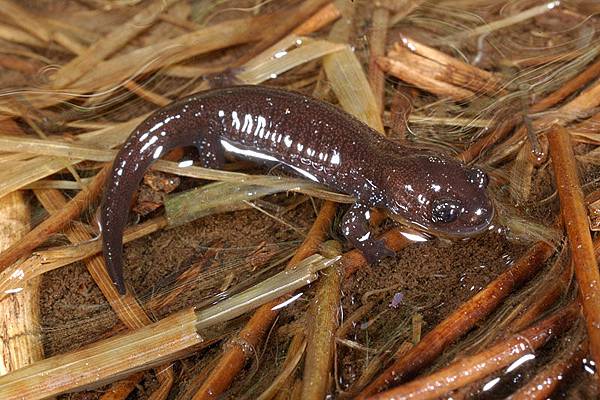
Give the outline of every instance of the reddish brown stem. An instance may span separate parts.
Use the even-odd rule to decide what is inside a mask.
[[[510,397],[511,400],[542,400],[550,398],[552,394],[560,384],[564,381],[564,377],[572,371],[575,366],[580,365],[583,358],[587,355],[588,344],[586,339],[583,342],[578,344],[574,350],[571,350],[568,356],[559,360],[551,362],[548,366],[541,371],[531,380],[527,384],[521,388]]]
[[[572,326],[578,314],[578,306],[572,304],[540,322],[534,326],[518,333],[507,340],[475,355],[458,360],[447,367],[430,375],[419,378],[383,393],[370,397],[369,400],[413,399],[425,400],[438,398],[448,392],[480,379],[517,360],[524,355],[533,352],[544,345],[552,338],[561,334]]]
[[[596,364],[600,366],[600,275],[589,228],[588,216],[580,184],[575,157],[570,136],[567,130],[558,125],[554,125],[548,135],[551,156],[558,194],[560,199],[562,216],[567,233],[582,305],[587,327],[591,354]]]
[[[538,242],[509,269],[494,280],[485,288],[461,306],[448,317],[434,328],[413,348],[403,357],[398,359],[363,390],[358,398],[363,399],[378,392],[393,382],[398,382],[413,374],[435,359],[447,346],[474,327],[476,323],[491,313],[512,291],[515,287],[525,282],[536,273],[547,258],[553,253],[553,249],[546,243]]]
[[[263,339],[279,312],[274,307],[282,302],[280,298],[259,307],[237,336],[228,345],[225,352],[193,398],[195,400],[217,398],[228,388],[245,364],[247,358],[251,355],[249,349],[256,349]],[[336,207],[335,203],[325,202],[305,240],[289,263],[287,268],[292,268],[300,261],[316,252],[319,245],[325,237],[335,214]]]
[[[566,98],[573,93],[592,80],[596,79],[600,73],[600,58],[599,58],[581,73],[567,82],[560,88],[531,106],[529,112],[536,113],[547,109],[555,105]]]

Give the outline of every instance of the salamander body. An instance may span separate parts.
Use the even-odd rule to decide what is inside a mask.
[[[121,293],[125,292],[122,270],[122,237],[132,197],[149,165],[174,147],[191,146],[197,147],[202,167],[221,168],[224,163],[224,152],[231,152],[248,158],[284,164],[299,175],[328,186],[334,190],[355,196],[357,201],[344,216],[341,230],[354,246],[362,251],[370,263],[394,253],[372,237],[368,224],[371,207],[386,208],[391,215],[436,234],[458,237],[476,234],[489,227],[493,214],[493,207],[486,193],[487,175],[479,169],[468,167],[454,159],[431,151],[402,146],[384,138],[371,128],[331,104],[293,92],[258,86],[239,86],[202,92],[178,101],[155,112],[137,127],[127,140],[115,159],[104,196],[100,215],[103,240],[103,251],[109,273]]]

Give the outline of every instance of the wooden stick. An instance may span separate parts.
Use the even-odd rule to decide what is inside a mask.
[[[470,90],[459,87],[436,79],[428,76],[427,72],[420,70],[415,70],[409,65],[399,60],[395,60],[388,57],[377,57],[377,64],[386,72],[406,82],[414,85],[421,89],[442,97],[448,97],[458,102],[474,98],[476,94]]]
[[[0,301],[0,375],[16,370],[43,358],[43,347],[41,341],[39,299],[39,287],[40,279],[36,278],[22,285],[22,290]],[[0,249],[7,248],[13,242],[24,236],[30,228],[30,210],[22,192],[14,192],[0,198]]]
[[[414,380],[408,383],[385,392],[374,395],[368,400],[387,400],[405,398],[417,400],[436,399],[448,392],[480,379],[517,360],[525,355],[530,354],[545,344],[551,339],[561,334],[570,328],[578,316],[579,306],[572,304],[529,328],[514,335],[506,341],[498,344],[473,356],[465,357],[434,373]]]
[[[237,336],[230,343],[226,348],[227,350],[194,396],[192,400],[211,399],[218,398],[230,385],[243,367],[247,359],[250,355],[248,349],[255,349],[265,336],[278,314],[273,308],[280,303],[282,299],[277,299],[262,306],[256,311]],[[292,268],[300,261],[316,252],[320,243],[326,235],[335,214],[336,207],[335,203],[325,202],[305,240],[289,263],[287,269]]]
[[[19,258],[26,255],[38,246],[46,241],[50,235],[60,230],[83,211],[99,196],[103,189],[105,180],[110,170],[110,165],[106,165],[94,178],[90,184],[85,189],[81,191],[70,201],[68,205],[52,216],[48,218],[37,226],[16,243],[0,254],[0,271],[4,270],[7,266],[14,262]]]
[[[491,313],[512,291],[516,287],[531,278],[541,267],[546,259],[553,253],[552,247],[543,242],[538,242],[506,271],[468,301],[462,305],[443,321],[434,328],[413,348],[403,357],[397,360],[365,388],[358,398],[364,399],[376,393],[394,382],[399,382],[418,371],[439,356],[445,347],[473,328],[475,324]]]
[[[550,151],[557,189],[559,195],[563,220],[567,233],[583,310],[586,322],[591,354],[596,365],[600,365],[600,275],[589,228],[587,212],[580,184],[575,157],[568,131],[559,125],[554,125],[548,136]]]
[[[498,77],[488,72],[457,60],[443,53],[419,44],[417,47],[412,40],[407,39],[405,46],[401,45],[397,43],[394,48],[388,52],[388,57],[408,64],[423,72],[427,72],[431,78],[461,87],[472,91],[476,93],[484,93],[490,95],[497,95],[503,93],[502,86],[502,80]],[[421,54],[411,49],[421,49]],[[406,47],[410,45],[410,49]]]
[[[144,375],[144,372],[138,372],[114,384],[101,396],[99,400],[125,400],[130,393],[136,388],[138,383],[141,381]]]
[[[311,33],[315,32],[328,25],[339,18],[341,15],[340,11],[332,1],[317,12],[307,19],[293,30],[292,32],[297,35],[307,35]]]

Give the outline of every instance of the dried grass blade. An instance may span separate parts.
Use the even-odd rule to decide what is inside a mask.
[[[300,24],[308,19],[312,15],[318,12],[329,0],[305,0],[292,9],[287,11],[276,20],[270,21],[270,29],[264,30],[262,37],[252,48],[248,50],[240,62],[241,65],[253,58],[256,55],[280,40],[287,34]]]
[[[287,269],[263,281],[241,293],[223,301],[205,310],[196,311],[197,321],[196,326],[200,333],[205,329],[222,323],[242,315],[260,305],[276,304],[271,308],[276,310],[286,305],[287,298],[280,297],[306,285],[317,279],[317,272],[334,264],[339,260],[340,256],[329,259],[317,254],[315,254],[300,261],[295,268]]]
[[[61,68],[52,78],[51,85],[53,89],[60,89],[77,80],[83,75],[96,67],[98,63],[121,48],[131,40],[144,31],[150,28],[159,17],[161,13],[165,11],[178,0],[155,0],[144,7],[140,12],[135,14],[130,20],[114,29],[107,35],[97,41]]]
[[[377,60],[379,66],[386,72],[425,91],[429,92],[442,97],[448,97],[458,102],[464,101],[475,97],[475,93],[467,89],[461,88],[456,86],[433,78],[428,75],[427,71],[417,70],[413,69],[411,65],[399,60],[395,60],[387,57],[379,57]]]
[[[39,279],[35,279],[22,286],[23,290],[13,296],[0,300],[0,375],[16,370],[43,358],[43,348],[41,340],[41,331],[39,323],[40,314],[39,303]],[[30,211],[27,202],[22,193],[16,192],[0,198],[0,249],[4,249],[10,246],[12,242],[18,241],[30,228]]]
[[[127,54],[110,59],[101,63],[91,72],[73,84],[79,90],[89,91],[105,86],[110,86],[116,81],[122,81],[140,72],[149,73],[168,65],[175,64],[188,58],[216,50],[240,44],[259,40],[265,33],[265,25],[276,15],[263,15],[258,17],[237,19],[223,22],[184,35],[135,50]]]
[[[552,1],[527,9],[519,13],[503,19],[497,20],[474,29],[446,37],[439,40],[444,43],[455,42],[472,37],[490,33],[503,28],[519,23],[546,13],[552,10],[560,5],[560,1]]]
[[[21,30],[8,25],[0,24],[0,38],[8,42],[12,42],[33,47],[44,47],[45,43],[36,37],[29,34]]]
[[[136,371],[148,368],[179,357],[203,344],[209,344],[211,336],[223,334],[219,331],[227,328],[222,324],[262,304],[269,304],[284,294],[309,284],[317,278],[317,272],[335,263],[337,259],[327,259],[317,255],[298,264],[298,268],[280,273],[241,293],[205,310],[197,311],[193,308],[181,311],[162,320],[132,332],[97,342],[81,350],[47,359],[36,363],[0,378],[0,396],[6,400],[15,400],[24,398],[36,400],[124,377]],[[206,332],[207,337],[200,336]],[[221,328],[213,329],[216,325]]]
[[[97,342],[84,349],[61,355],[55,356],[33,364],[0,378],[0,396],[6,400],[28,399],[33,400],[41,399],[82,388],[125,377],[134,372],[152,367],[177,357],[181,353],[200,344],[205,340],[196,331],[196,316],[193,309],[188,309],[168,317],[156,323],[128,333]]]
[[[223,182],[217,182],[168,197],[165,203],[165,213],[170,227],[177,226],[207,215],[244,209],[250,207],[244,202],[255,200],[274,193],[296,190],[303,185],[311,184],[284,180],[280,184],[266,187],[250,184]]]
[[[133,330],[151,324],[151,320],[130,290],[124,297],[119,295],[114,284],[108,274],[104,259],[100,254],[84,260],[88,271],[119,318],[128,328]],[[61,193],[55,190],[39,190],[34,192],[42,204],[50,214],[54,214],[67,205],[67,201]],[[92,240],[92,237],[88,231],[80,225],[74,224],[66,229],[65,234],[72,243],[77,243]],[[162,389],[168,391],[172,385],[173,381],[173,369],[169,364],[158,368],[156,375],[161,384]]]
[[[36,158],[14,164],[0,172],[0,196],[4,196],[29,184],[53,174],[65,168],[65,164],[67,160],[54,157],[36,157]],[[82,161],[80,160],[70,160],[67,165],[73,165]]]
[[[348,45],[345,49],[329,55],[324,58],[323,62],[323,66],[331,86],[337,97],[339,102],[343,109],[382,134],[384,130],[378,106],[366,76],[358,59]]]
[[[534,170],[533,151],[530,143],[526,142],[519,151],[511,167],[509,189],[511,196],[517,204],[522,204],[528,200],[532,189],[532,178]]]
[[[66,158],[98,161],[105,162],[112,161],[115,155],[115,152],[103,149],[97,149],[76,143],[39,139],[27,137],[20,137],[0,135],[0,147],[4,151],[16,153],[21,152],[30,154],[62,157]]]
[[[59,171],[65,167],[65,160],[52,157],[36,157],[21,164],[15,165],[0,172],[0,197]],[[111,148],[123,142],[129,135],[132,130],[143,120],[144,116],[126,122],[79,135],[78,139],[83,143],[99,147]],[[73,165],[80,162],[82,160],[71,160]],[[40,147],[40,150],[46,149],[45,145]],[[92,147],[92,150],[97,150]]]
[[[28,233],[20,240],[4,251],[0,255],[0,271],[2,271],[19,258],[30,252],[45,241],[49,236],[62,228],[89,206],[89,204],[97,198],[103,189],[105,180],[110,170],[109,166],[105,166],[94,178],[88,187],[80,192],[70,201],[68,205],[59,212],[45,220]]]
[[[268,51],[261,54],[261,56],[244,65],[241,72],[235,75],[237,79],[246,84],[259,84],[283,73],[297,66],[333,53],[343,50],[346,46],[322,40],[315,40],[294,35],[286,38],[286,42],[292,41],[289,46],[278,46],[278,49],[272,52]],[[281,57],[273,56],[275,54],[283,54],[285,51],[285,55]],[[297,43],[301,43],[301,46],[293,48]]]
[[[401,60],[408,57],[416,63],[422,65],[421,69],[426,71],[429,70],[433,78],[471,90],[477,93],[483,92],[489,95],[495,95],[502,94],[504,85],[503,80],[500,76],[461,61],[447,54],[418,42],[404,35],[402,39],[402,44],[397,43],[387,56],[397,60]]]
[[[83,93],[93,92],[101,89],[110,91],[116,89],[115,82],[124,82],[141,73],[149,73],[169,65],[175,64],[186,59],[215,50],[258,40],[265,35],[264,26],[273,18],[277,18],[278,14],[272,14],[226,21],[189,33],[144,47],[99,63],[88,73],[72,83],[66,91],[56,91],[50,90],[24,94],[33,107],[42,108],[54,105]],[[8,105],[2,112],[11,115],[20,115],[20,110],[14,110]]]
[[[333,2],[332,2],[322,7],[318,12],[317,12],[310,17],[292,31],[293,34],[300,35],[307,35],[311,33],[315,32],[324,27],[328,25],[332,22],[338,19],[341,15],[340,11]]]
[[[44,21],[31,14],[25,9],[9,0],[0,0],[0,12],[12,20],[15,24],[31,34],[32,35],[46,43],[50,41],[51,37],[51,33],[45,25]]]
[[[369,36],[369,54],[368,77],[369,83],[372,89],[380,114],[382,114],[384,110],[385,86],[385,76],[383,72],[376,63],[377,57],[385,55],[385,50],[390,14],[390,10],[380,5],[374,9],[372,16],[372,24]]]
[[[250,175],[241,173],[208,169],[206,168],[192,166],[188,167],[180,167],[177,163],[169,161],[159,160],[152,165],[152,169],[164,172],[173,173],[181,176],[185,176],[195,178],[220,181],[241,184],[269,186],[279,186],[286,185],[293,182],[297,188],[291,190],[328,200],[344,203],[350,203],[356,200],[352,197],[347,195],[335,193],[324,189],[320,186],[300,179],[271,176]]]
[[[327,274],[319,282],[307,316],[307,328],[306,339],[308,343],[304,367],[302,386],[302,399],[311,400],[320,400],[326,398],[332,376],[332,367],[335,351],[335,335],[338,325],[341,294],[341,286],[343,274],[342,268],[338,266],[330,269]],[[339,254],[341,246],[338,242],[333,242],[339,248],[333,250]]]
[[[74,245],[35,252],[30,257],[23,261],[12,264],[7,268],[0,272],[0,299],[7,295],[20,291],[25,283],[34,278],[44,273],[87,258],[93,256],[101,251],[101,242],[98,240],[91,240]],[[166,227],[167,223],[166,218],[162,217],[157,218],[126,228],[122,242],[127,243],[157,231]]]

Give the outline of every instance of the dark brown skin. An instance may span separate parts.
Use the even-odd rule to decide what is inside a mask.
[[[342,228],[344,234],[372,263],[393,253],[382,242],[372,238],[368,223],[370,207],[386,208],[391,215],[436,234],[455,237],[469,236],[486,230],[493,216],[493,207],[485,191],[487,176],[480,169],[467,167],[456,160],[431,151],[405,147],[384,138],[366,125],[332,105],[297,93],[260,86],[238,86],[199,93],[176,102],[157,111],[137,127],[127,140],[115,159],[101,208],[101,221],[104,255],[109,273],[122,295],[126,292],[122,271],[122,237],[132,197],[150,164],[173,148],[192,145],[198,148],[203,167],[220,168],[224,165],[224,152],[229,151],[245,157],[284,164],[300,175],[324,184],[337,191],[355,196],[358,200],[345,215]]]

